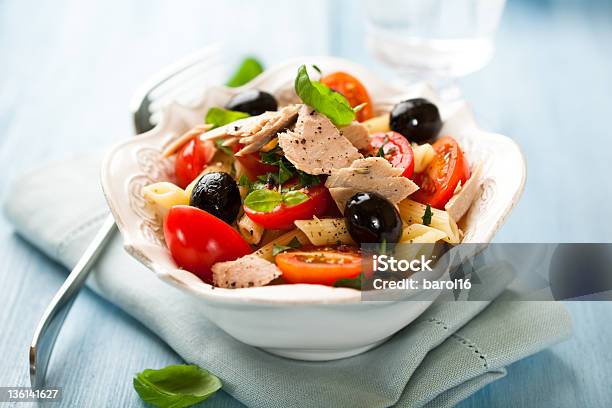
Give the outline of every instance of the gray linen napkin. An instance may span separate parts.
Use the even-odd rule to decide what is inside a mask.
[[[494,302],[440,302],[435,304],[413,323],[382,345],[360,356],[331,362],[301,362],[280,358],[236,341],[208,321],[201,312],[204,304],[163,282],[123,251],[120,237],[118,233],[103,254],[88,283],[89,287],[140,321],[165,341],[187,361],[208,369],[222,379],[225,391],[234,398],[212,398],[206,404],[215,406],[290,407],[449,407],[504,375],[506,366],[568,337],[572,328],[569,316],[561,304],[550,302],[519,302],[507,290]],[[16,180],[5,206],[5,212],[20,234],[51,257],[69,267],[74,265],[108,212],[98,181],[99,157],[90,155],[36,170]],[[502,293],[504,284],[497,288]]]

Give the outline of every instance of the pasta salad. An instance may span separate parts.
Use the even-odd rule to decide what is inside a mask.
[[[165,242],[176,264],[216,287],[237,288],[299,283],[341,286],[343,281],[357,278],[362,272],[360,245],[368,243],[459,243],[463,235],[457,224],[467,212],[479,189],[481,165],[470,166],[459,144],[452,136],[439,134],[443,124],[438,107],[428,99],[418,98],[401,101],[389,112],[382,113],[373,105],[367,90],[359,80],[347,72],[322,73],[314,66],[318,79],[312,79],[306,66],[300,66],[294,83],[295,101],[281,105],[274,95],[260,90],[248,90],[236,95],[224,106],[210,108],[203,123],[194,127],[165,148],[164,155],[174,159],[174,180],[147,185],[142,194],[162,220]]]

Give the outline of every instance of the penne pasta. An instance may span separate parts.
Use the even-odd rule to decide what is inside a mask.
[[[192,181],[185,189],[185,194],[186,194],[188,198],[190,198],[193,191],[193,189],[197,183],[204,173],[205,172],[203,172]]]
[[[403,229],[402,236],[400,240],[401,243],[435,243],[443,239],[448,237],[446,233],[438,229],[427,226],[420,224],[413,224]]]
[[[274,245],[286,245],[290,242],[295,238],[303,245],[306,245],[310,243],[308,239],[304,233],[298,229],[293,229],[295,230],[290,231],[271,241],[257,250],[255,253],[258,256],[271,262],[275,261],[274,260],[273,251]]]
[[[264,231],[264,227],[258,224],[253,221],[245,214],[240,219],[237,225],[239,231],[245,240],[250,244],[256,245],[261,241]]]
[[[321,219],[315,218],[311,220],[296,220],[294,223],[298,229],[302,231],[313,245],[317,246],[321,246],[343,244],[353,245],[355,244],[348,232],[344,218],[331,218]]]
[[[389,113],[386,113],[367,120],[361,123],[368,129],[368,133],[371,134],[382,132],[390,132],[389,117]]]
[[[435,154],[435,152],[431,144],[428,143],[420,145],[413,143],[412,147],[414,158],[414,172],[419,173],[423,172],[427,167],[433,158]]]
[[[244,168],[240,163],[239,161],[235,160],[234,162],[235,178],[238,182],[238,186],[241,197],[244,201],[244,198],[248,195],[249,191],[249,187],[248,186],[240,185],[239,181],[244,177],[248,178],[248,176]]]
[[[260,245],[265,245],[273,241],[283,235],[283,234],[287,232],[283,230],[278,230],[268,229],[270,230],[265,230],[261,241],[260,240]]]
[[[212,172],[225,172],[233,175],[234,171],[233,163],[234,159],[223,152],[219,151],[214,155],[212,159],[207,165],[202,172],[202,175]]]
[[[431,227],[439,230],[446,234],[446,238],[443,238],[444,241],[454,244],[459,243],[461,239],[460,231],[455,221],[450,216],[447,211],[431,208],[432,214],[431,221],[429,225]],[[423,219],[422,218],[427,207],[424,205],[409,199],[405,199],[398,204],[400,215],[405,224],[409,226],[415,224],[423,224]]]
[[[444,232],[434,228],[420,224],[413,224],[404,228],[400,243],[409,245],[400,245],[396,246],[394,256],[398,259],[405,259],[409,260],[418,258],[424,256],[431,259],[434,254],[438,253],[437,259],[440,255],[440,250],[444,251],[444,246],[440,246],[439,241],[447,237]]]
[[[165,217],[170,208],[176,205],[189,205],[189,197],[184,190],[172,183],[166,182],[159,182],[144,187],[142,190],[143,195],[147,201],[155,206],[155,209],[162,219]]]

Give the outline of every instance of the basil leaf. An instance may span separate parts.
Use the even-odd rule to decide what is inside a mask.
[[[215,138],[214,143],[217,149],[221,150],[221,151],[230,156],[233,156],[233,151],[227,146],[223,146],[223,144],[225,140],[223,139],[216,139]]]
[[[133,379],[133,385],[142,400],[157,407],[166,408],[179,408],[191,406],[205,400],[222,387],[222,383],[217,377],[205,370],[195,365],[171,365],[158,370],[147,369],[137,374]]]
[[[226,84],[229,87],[238,87],[243,85],[249,82],[260,74],[264,71],[262,64],[256,59],[252,57],[244,59],[238,68],[234,73]]]
[[[242,175],[238,181],[238,185],[242,187],[247,187],[249,192],[256,190],[264,189],[269,187],[268,183],[259,179],[255,181],[251,182],[246,175]]]
[[[279,155],[280,148],[278,147],[270,151],[260,153],[260,161],[265,164],[268,164],[277,165],[277,162],[282,159],[282,155]]]
[[[297,174],[298,179],[298,183],[290,188],[292,189],[298,189],[304,187],[308,187],[320,184],[321,182],[320,178],[316,175],[311,175],[296,169],[294,165],[285,158],[282,154],[282,148],[277,147],[269,152],[264,152],[260,154],[260,161],[265,164],[269,164],[279,166],[279,171],[278,176],[274,175],[273,176],[277,184],[281,184],[291,179],[295,175]]]
[[[354,111],[345,97],[339,93],[333,91],[328,87],[319,82],[311,81],[307,72],[306,66],[302,65],[298,70],[298,74],[295,80],[295,91],[304,103],[312,107],[322,114],[326,116],[337,126],[344,126],[349,124],[354,120],[356,115]]]
[[[213,125],[213,128],[216,128],[250,116],[249,114],[242,112],[234,111],[216,107],[211,107],[208,111],[205,118],[205,123]]]
[[[274,256],[291,249],[296,249],[300,247],[301,246],[301,242],[296,238],[298,237],[295,237],[286,245],[273,244],[272,255]]]
[[[265,189],[269,187],[269,184],[266,182],[262,182],[258,180],[258,181],[253,182],[250,188],[250,191]]]
[[[354,278],[343,278],[336,281],[333,286],[336,287],[345,287],[360,290],[362,289],[363,281],[365,277],[364,273],[361,273],[361,274]]]
[[[240,177],[237,184],[241,187],[246,187],[249,189],[251,189],[253,184],[246,175],[242,174]]]
[[[282,184],[291,179],[294,175],[292,170],[286,165],[284,160],[280,160],[278,163],[279,168],[278,179],[278,184]]]
[[[283,202],[283,196],[278,191],[274,190],[264,189],[259,190],[255,190],[248,194],[244,201],[244,205],[250,209],[254,211],[261,212],[270,212],[280,204]]]
[[[423,217],[422,216],[423,225],[427,226],[431,224],[433,213],[429,204],[427,204]]]
[[[299,170],[297,171],[299,184],[303,187],[309,187],[313,186],[318,185],[321,183],[319,176],[315,175],[311,175],[302,171]]]
[[[285,204],[290,207],[293,206],[297,205],[306,201],[311,198],[308,195],[300,191],[290,191],[282,195],[282,199]]]

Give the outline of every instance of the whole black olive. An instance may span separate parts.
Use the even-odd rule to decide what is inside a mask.
[[[222,172],[213,172],[203,175],[194,187],[190,199],[190,205],[201,209],[215,216],[229,224],[235,221],[241,206],[241,199],[238,187],[235,181],[229,174]]]
[[[277,101],[272,94],[258,90],[249,90],[233,96],[226,106],[227,109],[246,113],[252,116],[259,115],[267,111],[276,111],[278,107]]]
[[[358,243],[396,243],[400,240],[402,233],[402,222],[399,213],[393,204],[379,194],[373,193],[360,192],[351,197],[347,203],[345,211],[345,217],[347,229],[352,238]]]
[[[401,134],[412,142],[421,143],[432,142],[436,137],[442,127],[442,123],[438,108],[432,103],[422,97],[403,101],[395,105],[390,115],[390,129]]]

